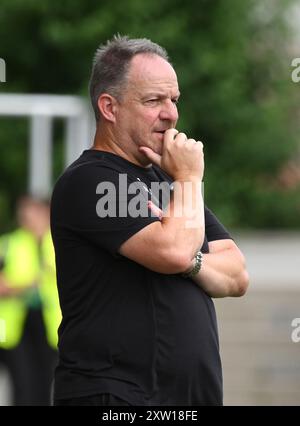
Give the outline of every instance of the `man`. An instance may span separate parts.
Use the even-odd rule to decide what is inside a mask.
[[[145,39],[130,39],[118,36],[97,50],[90,82],[90,93],[97,123],[94,145],[69,167],[56,184],[52,199],[51,225],[56,254],[58,286],[63,317],[59,332],[60,361],[55,376],[55,405],[222,405],[222,378],[215,313],[211,297],[240,296],[245,293],[248,283],[243,256],[225,229],[203,204],[201,189],[204,165],[202,144],[175,130],[178,118],[177,103],[180,96],[176,74],[163,48]],[[152,194],[153,183],[174,182],[167,205],[165,194]]]
[[[50,396],[54,367],[57,361],[57,329],[61,318],[56,285],[54,252],[49,227],[49,204],[29,196],[23,196],[18,200],[17,209],[18,228],[11,232],[0,237],[0,317],[5,325],[5,338],[0,340],[0,354],[9,371],[12,384],[14,405],[50,405]]]

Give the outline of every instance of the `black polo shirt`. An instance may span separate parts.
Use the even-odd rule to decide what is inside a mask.
[[[55,375],[55,399],[62,399],[104,393],[111,393],[134,405],[222,405],[222,377],[215,310],[211,298],[191,280],[177,274],[167,275],[154,272],[118,254],[120,245],[141,229],[159,219],[150,214],[134,217],[123,214],[128,206],[142,208],[134,200],[135,194],[125,194],[120,189],[126,176],[128,188],[132,183],[139,182],[141,197],[145,199],[151,195],[152,182],[172,181],[159,167],[141,168],[114,154],[95,150],[86,150],[64,173],[55,185],[51,206],[51,227],[56,256],[58,288],[63,317],[59,330],[59,363]],[[202,251],[208,253],[208,242],[231,237],[209,209],[205,208],[206,235]],[[105,217],[105,208],[110,215]]]

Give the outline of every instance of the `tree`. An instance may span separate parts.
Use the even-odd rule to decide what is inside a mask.
[[[295,110],[300,105],[299,94],[291,80],[290,60],[286,47],[289,37],[289,26],[285,19],[285,11],[294,1],[272,2],[253,0],[196,0],[187,2],[182,0],[142,2],[138,0],[110,1],[89,0],[41,1],[2,0],[0,15],[0,39],[4,41],[0,54],[7,62],[7,83],[1,85],[0,90],[9,92],[78,94],[86,96],[91,62],[96,47],[117,32],[134,37],[148,37],[167,48],[178,75],[182,94],[180,106],[181,119],[177,127],[204,142],[206,159],[205,190],[206,201],[228,226],[245,227],[300,227],[300,218],[299,185],[287,187],[280,184],[281,168],[296,154],[297,126]],[[0,206],[5,227],[9,226],[12,202],[20,190],[25,190],[26,152],[26,122],[12,126],[12,121],[0,119],[0,149],[3,154],[0,159]],[[55,163],[61,164],[57,148]]]

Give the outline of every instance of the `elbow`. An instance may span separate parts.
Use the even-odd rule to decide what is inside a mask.
[[[236,297],[240,297],[246,294],[249,284],[249,275],[246,269],[244,269],[239,275],[236,279],[235,286],[235,292],[234,296]]]
[[[246,261],[244,255],[240,252],[239,252],[241,260],[240,261],[240,265],[239,272],[236,276],[235,281],[235,289],[234,293],[236,293],[232,296],[239,297],[243,296],[246,294],[249,284],[249,275],[246,268]]]

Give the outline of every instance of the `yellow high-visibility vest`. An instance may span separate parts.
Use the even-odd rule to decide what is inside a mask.
[[[38,243],[31,233],[23,229],[18,229],[11,233],[0,237],[0,258],[4,257],[4,267],[1,272],[8,284],[13,288],[26,288],[34,283],[38,283],[38,290],[42,305],[42,313],[48,342],[51,347],[57,348],[57,330],[61,319],[61,315],[56,284],[55,261],[55,256],[50,231],[44,237],[39,248]],[[5,326],[5,339],[0,340],[0,347],[7,349],[11,349],[17,346],[22,337],[28,307],[25,295],[13,297],[6,297],[0,298],[0,320]]]

